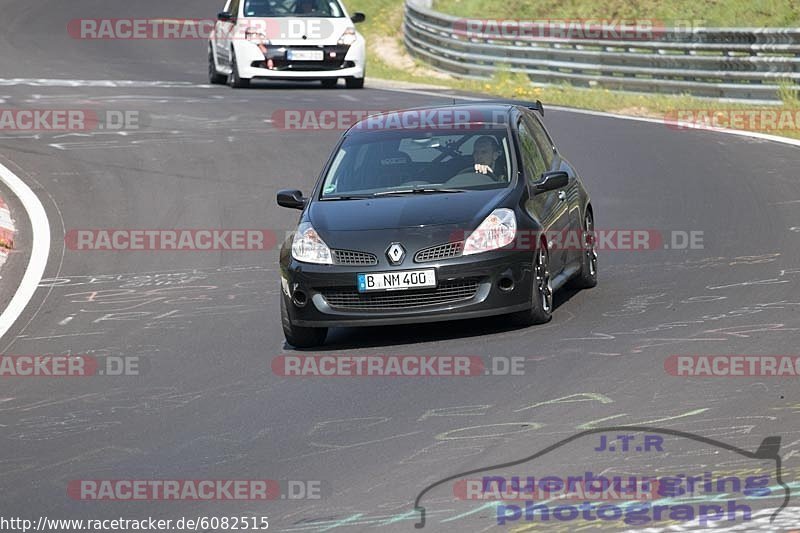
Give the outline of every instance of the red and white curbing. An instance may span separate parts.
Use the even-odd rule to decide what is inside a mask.
[[[0,196],[0,267],[2,267],[7,260],[9,251],[14,247],[15,226],[9,209],[3,198]]]

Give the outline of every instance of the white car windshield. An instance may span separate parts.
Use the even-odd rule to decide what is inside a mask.
[[[335,0],[245,0],[243,13],[245,17],[263,17],[267,18],[278,17],[344,17],[344,12],[339,3]]]

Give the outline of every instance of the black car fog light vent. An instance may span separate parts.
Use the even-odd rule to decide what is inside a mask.
[[[377,257],[373,254],[364,252],[345,250],[332,250],[334,264],[347,266],[349,265],[368,266],[377,264]]]
[[[424,249],[417,252],[414,257],[414,261],[418,263],[425,262],[430,262],[460,256],[463,250],[463,242],[453,242]]]

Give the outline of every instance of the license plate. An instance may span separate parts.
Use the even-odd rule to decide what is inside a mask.
[[[358,291],[361,292],[399,290],[404,290],[414,288],[431,288],[436,286],[435,269],[427,269],[425,270],[357,274]]]
[[[319,50],[287,50],[287,60],[292,61],[323,61],[323,51]]]

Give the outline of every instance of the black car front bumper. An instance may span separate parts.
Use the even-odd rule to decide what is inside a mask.
[[[502,314],[528,309],[531,305],[532,285],[532,253],[525,251],[501,251],[456,258],[436,263],[415,263],[393,268],[385,265],[369,266],[341,266],[300,263],[290,258],[281,268],[282,296],[285,300],[291,323],[304,327],[363,326],[418,323],[462,319]],[[417,270],[430,268],[436,269],[437,288],[433,289],[415,289],[366,293],[358,293],[356,280],[359,273]]]

